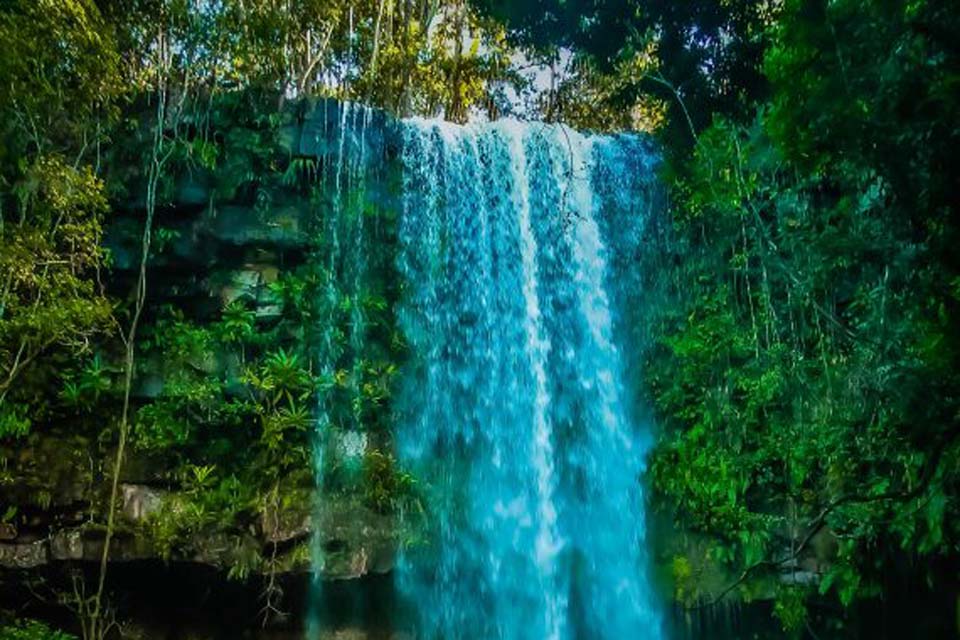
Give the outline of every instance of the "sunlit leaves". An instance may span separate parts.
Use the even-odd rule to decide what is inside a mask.
[[[370,506],[380,512],[406,511],[413,512],[420,512],[424,509],[415,479],[411,474],[400,468],[393,456],[378,450],[372,450],[365,454],[363,462],[364,485],[365,499]]]
[[[53,628],[42,622],[31,620],[18,620],[0,627],[0,636],[6,640],[77,640],[76,636]]]
[[[807,613],[805,604],[806,594],[802,587],[783,587],[778,591],[774,606],[774,614],[781,624],[784,631],[792,636],[796,636],[802,630],[807,618]]]
[[[101,245],[102,223],[107,207],[102,184],[88,168],[78,169],[68,165],[60,157],[50,156],[26,165],[23,175],[14,188],[17,198],[17,213],[0,226],[0,327],[0,404],[26,391],[15,383],[27,373],[42,374],[44,365],[53,354],[79,355],[90,349],[91,338],[104,329],[111,312],[110,305],[95,281],[104,257]],[[21,420],[29,420],[30,412],[42,408],[35,405],[32,409],[22,407],[16,411]]]
[[[221,321],[218,328],[222,340],[229,343],[242,343],[253,337],[255,329],[255,312],[248,310],[245,304],[240,299],[231,302],[224,308]]]
[[[955,23],[932,3],[914,3],[901,15],[893,3],[831,2],[824,6],[789,2],[765,64],[777,92],[752,123],[718,119],[702,135],[676,189],[675,298],[664,308],[649,378],[666,431],[651,467],[655,485],[678,505],[677,518],[684,526],[704,530],[724,541],[722,559],[740,569],[784,554],[773,544],[786,525],[796,528],[780,545],[799,544],[808,530],[840,542],[838,552],[801,550],[827,567],[819,588],[846,606],[876,593],[884,569],[898,557],[938,558],[956,545],[957,369],[955,263],[956,225],[942,217],[955,210],[945,176],[951,175],[955,131],[946,126],[959,101],[926,94],[942,80],[941,42],[919,27],[938,16],[948,31]],[[785,592],[775,608],[786,629],[802,622],[802,594]],[[827,510],[822,530],[815,519]],[[925,67],[917,50],[930,54]]]
[[[105,124],[111,114],[112,100],[120,92],[119,57],[112,36],[95,3],[90,0],[17,0],[5,4],[0,14],[0,42],[4,42],[4,54],[0,61],[0,111],[3,115],[2,128],[11,132],[22,147],[8,149],[15,156],[28,148],[31,153],[72,151],[81,148],[84,135],[91,141],[97,136],[96,123]]]

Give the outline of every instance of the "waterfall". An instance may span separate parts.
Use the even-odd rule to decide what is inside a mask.
[[[318,192],[329,194],[327,201],[319,203],[322,263],[320,295],[315,304],[315,312],[319,319],[316,343],[317,365],[321,380],[313,452],[313,461],[316,489],[313,519],[316,524],[311,543],[311,560],[314,571],[307,625],[307,638],[320,637],[323,620],[317,606],[322,599],[323,583],[322,577],[327,561],[323,547],[324,532],[328,526],[326,474],[331,444],[335,439],[342,446],[348,444],[354,458],[361,456],[366,445],[366,435],[360,414],[361,377],[367,349],[363,303],[366,294],[369,245],[376,241],[364,227],[370,141],[367,134],[375,113],[369,106],[348,102],[323,101],[321,115],[312,115],[320,123],[306,147],[315,154],[320,169],[316,176]],[[337,415],[334,381],[338,368],[350,371],[348,404],[352,409],[349,416]],[[341,315],[345,306],[349,307],[348,336],[343,336]],[[336,129],[336,136],[330,135],[331,124]],[[354,468],[361,463],[357,460],[350,460]]]
[[[404,288],[398,318],[411,352],[399,401],[396,441],[399,460],[423,478],[433,525],[424,542],[405,549],[400,560],[398,586],[419,609],[418,638],[660,638],[660,620],[647,582],[642,476],[650,431],[633,405],[627,368],[636,365],[632,327],[624,320],[642,292],[635,276],[620,272],[641,254],[645,221],[654,205],[649,189],[654,155],[634,137],[589,137],[562,127],[503,120],[492,124],[462,126],[423,120],[402,122],[402,206],[397,264]]]

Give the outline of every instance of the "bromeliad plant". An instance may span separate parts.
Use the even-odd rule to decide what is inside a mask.
[[[299,355],[281,348],[269,354],[259,364],[247,368],[241,380],[248,388],[261,424],[260,442],[273,461],[280,464],[274,468],[279,472],[308,458],[302,437],[298,438],[292,437],[306,432],[311,422],[311,415],[306,402],[315,394],[316,380],[310,370],[303,365]]]

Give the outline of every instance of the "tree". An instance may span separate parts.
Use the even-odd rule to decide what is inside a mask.
[[[651,353],[650,382],[666,431],[652,466],[655,486],[673,501],[679,521],[723,540],[716,553],[740,575],[725,591],[700,596],[711,603],[756,580],[790,570],[819,534],[834,539],[838,548],[818,589],[833,593],[845,607],[881,591],[886,577],[905,555],[930,561],[920,571],[933,584],[937,561],[953,555],[957,538],[958,478],[957,262],[946,248],[957,240],[956,205],[949,194],[956,137],[957,92],[948,92],[957,58],[946,34],[959,32],[956,21],[934,3],[786,3],[764,63],[773,94],[750,125],[720,118],[700,135],[691,161],[676,184],[674,293],[657,330],[660,346]],[[801,624],[795,605],[811,594],[786,588],[779,611],[785,626]]]
[[[566,48],[589,59],[591,65],[606,73],[655,51],[655,61],[645,64],[644,73],[634,73],[632,81],[623,83],[611,97],[613,105],[630,108],[644,96],[656,96],[668,107],[668,116],[663,134],[668,153],[687,154],[697,133],[709,125],[715,113],[738,119],[749,119],[754,103],[766,95],[766,83],[761,73],[762,56],[768,42],[768,29],[777,15],[777,3],[745,1],[717,2],[709,0],[679,3],[670,1],[637,2],[633,0],[599,1],[530,0],[519,2],[500,0],[473,0],[480,10],[505,22],[515,41],[546,49]]]
[[[50,409],[42,391],[43,386],[59,386],[57,369],[67,360],[90,350],[92,339],[107,326],[111,308],[97,281],[104,253],[100,244],[103,218],[108,207],[101,183],[88,167],[74,168],[55,157],[40,157],[27,171],[15,188],[17,207],[11,219],[0,219],[0,271],[4,274],[0,290],[0,437],[25,434],[32,420]],[[30,378],[30,385],[22,385],[24,378]]]
[[[7,48],[0,65],[0,268],[4,274],[0,286],[0,437],[25,434],[31,422],[50,410],[44,386],[58,386],[58,370],[69,365],[70,359],[90,349],[93,337],[105,328],[111,309],[98,280],[105,253],[100,245],[103,223],[108,207],[102,182],[94,175],[105,133],[114,114],[113,101],[118,93],[117,54],[94,4],[85,1],[12,2],[0,14],[0,37]]]

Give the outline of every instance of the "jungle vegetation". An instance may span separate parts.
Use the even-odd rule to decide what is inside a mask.
[[[200,323],[175,308],[151,309],[151,274],[165,242],[163,212],[176,168],[222,166],[225,142],[215,123],[226,114],[254,106],[263,113],[263,140],[249,141],[249,152],[279,177],[290,167],[270,156],[271,114],[301,96],[363,101],[401,116],[498,117],[523,101],[526,115],[595,130],[642,130],[658,137],[664,153],[663,178],[670,191],[670,238],[660,248],[663,273],[653,325],[639,328],[651,345],[641,366],[660,431],[648,474],[657,505],[683,528],[710,536],[707,557],[678,556],[673,563],[677,599],[692,608],[750,596],[754,585],[790,566],[815,539],[828,534],[836,546],[828,572],[818,585],[778,586],[776,614],[788,632],[806,628],[808,603],[831,601],[846,607],[882,595],[894,567],[935,587],[957,583],[960,461],[960,265],[957,200],[960,132],[960,17],[948,3],[931,0],[648,1],[346,0],[203,2],[184,0],[9,0],[0,7],[0,402],[0,487],[18,480],[9,472],[22,442],[81,434],[94,444],[98,475],[112,479],[112,491],[99,498],[95,525],[114,529],[117,479],[129,446],[163,457],[191,506],[156,522],[152,536],[171,549],[184,531],[224,522],[242,524],[267,505],[311,487],[308,425],[317,394],[330,394],[343,420],[378,421],[404,348],[392,336],[388,286],[366,300],[332,302],[344,346],[351,304],[367,304],[388,347],[370,355],[360,373],[338,369],[328,380],[316,369],[307,332],[320,311],[311,305],[332,275],[316,260],[284,273],[272,285],[283,313],[266,331],[241,300]],[[143,203],[135,281],[110,285],[112,258],[102,241],[115,201],[135,188]],[[367,463],[365,497],[379,511],[397,508],[413,481],[395,469],[387,448]],[[85,638],[102,638],[112,630],[103,580],[77,596]],[[142,361],[160,359],[172,384],[150,402],[130,397]],[[736,576],[724,589],[704,592],[697,577],[708,562],[721,562]],[[240,373],[228,381],[203,364],[214,354],[230,354]],[[535,86],[521,71],[533,63],[549,70],[549,87]],[[239,578],[267,557],[236,566]],[[149,153],[124,157],[131,140]],[[22,624],[12,637],[36,637]]]
[[[533,41],[554,38],[592,53],[587,63],[618,90],[606,94],[623,108],[642,95],[658,96],[666,109],[666,121],[658,132],[667,156],[665,175],[671,185],[673,236],[665,251],[669,279],[644,370],[662,431],[651,465],[651,481],[678,523],[717,538],[706,554],[734,566],[739,577],[717,593],[705,593],[698,582],[705,558],[678,557],[673,566],[679,600],[714,603],[736,591],[748,597],[751,584],[789,568],[826,531],[836,544],[834,560],[819,586],[781,586],[775,611],[786,631],[799,632],[807,625],[805,603],[826,596],[847,607],[864,598],[881,597],[904,565],[926,585],[956,585],[958,530],[958,318],[960,298],[956,185],[958,125],[958,21],[955,12],[938,2],[793,2],[594,3],[586,13],[578,13],[570,2],[486,3],[489,11],[517,25],[521,36]],[[637,74],[631,64],[654,49],[653,69]]]

